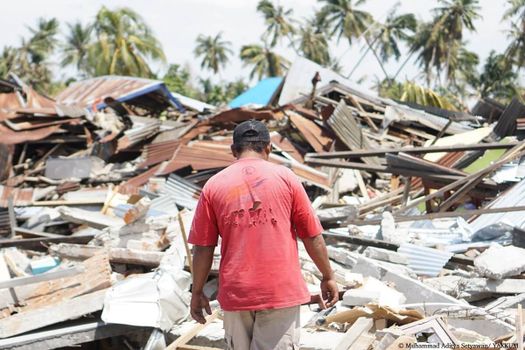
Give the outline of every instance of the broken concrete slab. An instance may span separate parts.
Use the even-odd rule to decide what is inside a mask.
[[[474,259],[474,265],[481,275],[489,278],[498,279],[502,279],[506,277],[515,276],[525,271],[525,249],[513,246],[509,246],[503,247],[498,245],[494,245]]]
[[[125,224],[123,219],[102,214],[101,212],[90,211],[71,207],[62,206],[57,208],[63,220],[79,224],[85,224],[91,227],[98,229],[102,229],[106,227],[120,227]]]
[[[344,294],[342,304],[348,306],[356,306],[365,305],[371,303],[375,303],[383,306],[398,307],[406,301],[405,296],[401,293],[378,280],[372,277],[369,277],[364,279],[362,286],[348,290]]]
[[[479,300],[478,295],[486,296],[488,294],[514,294],[525,293],[525,280],[521,279],[513,279],[495,280],[483,278],[465,278],[457,276],[443,276],[441,277],[425,279],[425,284],[452,296],[469,300]]]
[[[407,265],[408,261],[406,256],[391,250],[373,247],[367,247],[363,252],[364,255],[369,258],[397,264]]]

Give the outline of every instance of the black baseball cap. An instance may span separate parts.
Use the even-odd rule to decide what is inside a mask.
[[[233,144],[240,144],[244,142],[270,142],[270,135],[268,130],[264,123],[260,121],[252,119],[252,120],[245,121],[240,124],[234,129],[233,138]]]

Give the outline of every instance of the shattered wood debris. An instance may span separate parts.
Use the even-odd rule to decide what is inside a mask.
[[[54,99],[41,95],[13,74],[0,82],[0,297],[0,349],[52,349],[118,337],[127,348],[224,349],[220,306],[214,301],[214,313],[205,326],[197,325],[189,318],[190,282],[186,237],[201,190],[207,180],[234,160],[230,150],[233,128],[243,120],[261,119],[271,131],[272,152],[269,160],[290,168],[302,181],[323,225],[330,257],[342,293],[336,306],[322,311],[314,305],[302,305],[301,349],[394,349],[410,345],[446,345],[458,348],[515,348],[523,337],[521,306],[525,303],[525,156],[523,106],[517,97],[507,107],[488,99],[480,101],[470,113],[444,110],[381,98],[313,62],[300,58],[291,67],[285,77],[265,89],[265,107],[256,93],[246,93],[227,108],[218,108],[169,91],[163,82],[130,77],[109,76],[74,82]],[[300,245],[300,263],[314,302],[321,276]],[[221,257],[217,254],[205,292],[213,301],[217,293],[217,271]],[[313,87],[312,76],[322,79]]]

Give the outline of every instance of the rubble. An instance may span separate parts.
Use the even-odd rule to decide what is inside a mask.
[[[302,181],[321,221],[342,300],[329,310],[318,309],[319,273],[300,244],[300,262],[313,302],[302,306],[301,349],[393,349],[399,346],[437,344],[468,348],[503,342],[499,348],[508,348],[520,338],[522,316],[516,309],[525,303],[524,247],[525,173],[522,169],[525,142],[515,134],[524,107],[516,98],[496,116],[484,116],[480,105],[471,113],[455,112],[381,98],[313,62],[300,58],[291,66],[286,77],[273,79],[231,101],[230,108],[218,108],[168,91],[163,82],[129,77],[102,77],[75,82],[52,99],[39,94],[12,75],[3,84],[0,112],[0,183],[0,349],[52,349],[119,336],[139,347],[177,349],[224,348],[220,306],[216,305],[207,325],[196,325],[188,315],[191,267],[191,248],[186,237],[203,184],[234,160],[229,148],[236,123],[253,118],[263,120],[271,131],[272,151],[269,161],[289,167]],[[214,301],[220,255],[216,255],[205,292]],[[310,82],[317,73],[321,79],[317,87]]]

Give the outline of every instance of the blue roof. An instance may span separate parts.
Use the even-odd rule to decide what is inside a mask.
[[[269,103],[272,97],[281,83],[283,79],[282,77],[271,77],[262,80],[258,82],[255,86],[249,89],[229,102],[228,106],[232,108],[236,108],[244,106],[244,105],[253,104],[265,106]]]

